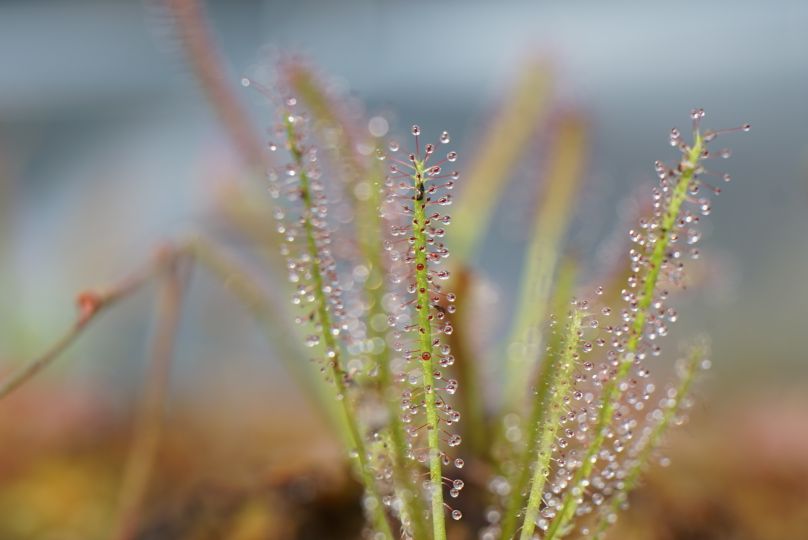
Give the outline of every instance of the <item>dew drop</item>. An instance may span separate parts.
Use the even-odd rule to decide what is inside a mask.
[[[440,141],[442,144],[446,144],[450,142],[450,136],[448,132],[447,131],[443,131],[440,137]]]
[[[452,151],[448,153],[446,159],[450,162],[455,162],[457,158],[457,152],[453,151]]]
[[[702,215],[706,216],[710,214],[711,210],[711,206],[708,200],[701,200],[700,203],[700,210]]]
[[[678,129],[674,128],[670,131],[670,136],[669,141],[671,146],[677,146],[679,142],[680,138],[680,133]]]
[[[421,131],[420,127],[417,125],[413,125],[411,131],[414,136],[418,136],[420,135]]]
[[[452,510],[451,515],[452,518],[456,521],[461,519],[462,517],[462,513],[460,510],[454,509],[456,510]]]

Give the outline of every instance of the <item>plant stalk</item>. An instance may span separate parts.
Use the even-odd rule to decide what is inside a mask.
[[[551,334],[548,353],[541,364],[535,387],[535,394],[532,400],[531,412],[525,425],[527,432],[526,443],[519,456],[515,477],[511,479],[511,489],[506,503],[501,526],[501,539],[511,540],[516,532],[519,514],[522,508],[526,506],[526,492],[530,477],[530,466],[536,453],[551,391],[554,387],[563,345],[563,336],[561,332]],[[554,313],[562,313],[570,301],[576,276],[574,261],[568,260],[560,268],[558,281],[552,304]]]
[[[573,518],[578,505],[583,481],[588,479],[592,472],[599,453],[604,443],[607,431],[612,422],[618,402],[622,395],[621,384],[628,376],[644,331],[647,314],[653,300],[666,250],[670,242],[670,233],[674,226],[682,205],[686,199],[688,187],[694,176],[703,150],[703,140],[700,134],[696,133],[694,143],[688,154],[683,172],[673,190],[670,202],[663,218],[659,237],[655,242],[643,288],[637,301],[637,313],[632,325],[631,332],[615,376],[605,387],[594,437],[583,458],[582,463],[571,482],[572,487],[565,496],[557,516],[551,523],[544,540],[554,540]]]
[[[187,276],[181,275],[182,269],[178,267],[179,259],[174,259],[173,264],[165,270],[163,288],[158,304],[156,329],[152,345],[151,360],[148,370],[133,437],[126,463],[121,487],[118,513],[116,518],[113,538],[120,540],[130,540],[136,536],[148,489],[153,476],[162,432],[165,402],[167,397],[172,359],[176,344],[176,337],[179,327],[182,300]]]
[[[375,528],[389,540],[393,540],[393,534],[386,516],[381,495],[376,485],[370,466],[368,452],[359,425],[358,415],[348,395],[341,358],[341,351],[331,330],[332,326],[331,315],[328,310],[328,302],[324,292],[324,281],[320,264],[320,255],[311,218],[314,212],[310,188],[310,179],[305,169],[302,151],[296,143],[296,133],[293,122],[289,115],[285,115],[285,124],[287,136],[290,146],[290,152],[299,171],[300,183],[300,195],[304,205],[304,228],[308,253],[311,260],[311,271],[316,299],[316,308],[320,325],[323,343],[329,357],[327,361],[331,377],[334,382],[338,402],[350,434],[351,452],[358,460],[360,477],[373,502],[370,512]]]
[[[427,426],[429,474],[431,508],[434,540],[445,540],[446,536],[444,513],[442,467],[441,458],[439,420],[434,375],[434,357],[430,310],[431,304],[429,293],[427,249],[425,201],[423,195],[420,200],[414,200],[413,229],[417,295],[416,306],[420,338],[420,356],[419,361],[421,365]],[[417,161],[413,178],[418,193],[424,194],[424,181],[427,173],[422,162]]]
[[[523,525],[520,536],[520,540],[531,540],[536,523],[549,470],[550,461],[553,453],[552,446],[559,430],[566,400],[573,385],[573,379],[575,371],[575,360],[578,349],[579,333],[581,329],[583,313],[577,305],[572,311],[571,317],[566,330],[563,349],[552,386],[551,396],[540,428],[541,436],[538,446],[531,487]]]

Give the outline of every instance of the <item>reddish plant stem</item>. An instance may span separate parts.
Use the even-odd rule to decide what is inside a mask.
[[[4,398],[48,366],[66,350],[100,314],[119,301],[129,296],[138,290],[149,280],[156,270],[173,263],[180,251],[174,247],[167,247],[160,250],[152,262],[142,269],[106,291],[86,291],[79,294],[76,301],[78,310],[77,317],[67,332],[40,356],[21,366],[4,380],[0,384],[0,399]]]
[[[119,507],[113,537],[118,540],[130,540],[136,537],[145,499],[153,474],[162,430],[164,406],[168,392],[171,363],[174,353],[181,312],[181,308],[187,276],[180,267],[178,258],[173,258],[171,263],[164,271],[162,276],[163,285],[158,304],[155,333],[152,343],[151,358],[140,404],[133,437],[126,463],[120,494]]]

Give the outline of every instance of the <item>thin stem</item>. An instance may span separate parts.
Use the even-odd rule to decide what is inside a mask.
[[[371,324],[371,336],[385,344],[373,357],[378,367],[380,391],[385,401],[390,422],[389,428],[391,445],[393,454],[392,465],[396,492],[402,501],[404,511],[410,522],[411,531],[415,539],[428,538],[428,524],[425,518],[424,509],[413,488],[412,471],[412,461],[408,456],[409,452],[404,424],[401,417],[400,407],[401,403],[393,381],[390,350],[386,343],[386,335],[384,330]],[[384,220],[379,210],[381,203],[381,185],[384,175],[378,160],[368,170],[369,180],[372,185],[370,201],[363,205],[359,205],[357,215],[362,252],[368,264],[370,272],[365,282],[365,292],[369,302],[368,320],[373,321],[375,317],[384,321],[385,315],[383,299],[385,291],[382,253],[383,239],[381,231],[385,228]],[[343,126],[343,131],[347,131],[347,126]]]
[[[470,174],[464,182],[464,188],[453,211],[453,258],[460,264],[468,262],[477,250],[493,214],[496,203],[520,157],[526,152],[537,127],[542,124],[549,109],[553,89],[547,67],[542,65],[533,65],[524,70],[521,78],[504,101],[500,111],[494,116],[495,122],[485,130],[485,137],[473,153],[475,160],[469,168]]]
[[[551,391],[555,386],[555,380],[563,346],[563,335],[559,331],[551,335],[547,354],[541,364],[535,387],[535,395],[531,401],[531,411],[526,424],[526,442],[518,459],[515,476],[511,481],[511,487],[503,515],[500,537],[504,540],[511,540],[516,532],[519,514],[522,508],[526,506],[526,493],[530,475],[530,466],[535,457]],[[567,261],[560,270],[558,282],[552,303],[554,313],[561,313],[570,301],[576,274],[573,261]]]
[[[412,471],[412,460],[408,457],[409,453],[405,429],[400,413],[400,398],[393,383],[392,368],[390,361],[390,350],[386,343],[386,335],[384,329],[370,324],[370,337],[384,344],[373,356],[378,368],[378,381],[381,394],[387,406],[391,447],[393,455],[392,464],[396,492],[402,501],[404,511],[409,519],[414,539],[427,538],[428,525],[424,516],[423,508],[413,488]],[[383,266],[383,240],[381,232],[385,225],[379,209],[381,204],[381,191],[380,186],[384,175],[378,161],[368,169],[369,180],[373,186],[370,200],[359,208],[367,208],[363,217],[365,224],[360,232],[360,244],[363,255],[368,264],[369,274],[364,284],[366,296],[369,303],[368,320],[380,319],[384,321],[385,315],[383,299],[385,292]]]
[[[369,462],[369,455],[358,422],[358,415],[347,393],[340,349],[331,330],[332,322],[325,293],[324,282],[320,262],[320,252],[315,236],[315,230],[311,218],[314,212],[310,186],[310,179],[305,169],[302,150],[296,143],[297,137],[294,124],[289,115],[285,115],[285,126],[291,154],[300,173],[300,196],[304,205],[304,216],[303,223],[306,239],[306,248],[311,261],[311,272],[317,312],[322,339],[329,358],[327,364],[334,383],[339,404],[350,434],[351,453],[355,455],[359,464],[359,473],[365,488],[373,500],[371,512],[374,525],[387,539],[392,540],[393,534],[386,516],[381,495],[376,485]]]
[[[77,297],[78,316],[67,332],[61,337],[43,354],[20,367],[0,383],[0,399],[3,399],[51,364],[67,349],[100,314],[119,301],[132,294],[145,284],[157,269],[171,262],[176,255],[176,250],[172,247],[160,251],[153,261],[144,268],[127,278],[117,285],[104,292],[83,292]]]
[[[550,151],[551,161],[545,179],[545,187],[536,205],[535,219],[532,225],[532,235],[522,269],[516,310],[507,344],[509,352],[505,372],[505,383],[504,392],[506,413],[519,410],[527,393],[530,375],[534,370],[542,349],[542,336],[540,330],[547,314],[554,276],[560,256],[559,247],[566,233],[573,214],[572,204],[583,176],[587,138],[586,130],[582,120],[572,115],[561,118],[553,145]]]
[[[603,511],[595,529],[594,540],[602,540],[608,527],[613,523],[613,518],[630,493],[637,485],[643,470],[650,460],[651,454],[657,447],[661,439],[676,416],[681,407],[683,400],[687,397],[698,372],[699,367],[706,354],[705,346],[694,346],[690,352],[679,384],[674,397],[668,401],[663,411],[663,415],[646,439],[622,481],[623,487],[613,498],[607,510]]]
[[[314,372],[309,364],[299,361],[304,352],[293,344],[297,341],[288,339],[289,334],[296,330],[290,327],[284,316],[284,306],[278,298],[264,290],[259,281],[253,275],[216,243],[208,239],[196,236],[187,241],[186,248],[199,264],[213,274],[261,326],[281,362],[306,395],[312,398],[313,407],[326,423],[342,441],[348,441],[347,427],[332,406],[333,396],[320,375]]]
[[[574,307],[566,331],[564,341],[564,347],[558,363],[546,416],[543,420],[541,428],[541,439],[538,446],[531,487],[523,525],[520,536],[520,540],[531,540],[536,524],[536,519],[539,512],[552,454],[552,447],[561,425],[561,418],[564,411],[565,400],[569,399],[569,393],[572,387],[583,313],[578,306]]]
[[[427,426],[427,435],[429,454],[429,473],[431,508],[434,540],[445,540],[446,536],[444,511],[439,423],[434,375],[434,355],[431,322],[428,271],[425,200],[420,200],[413,203],[413,229],[417,296],[416,305],[421,357],[417,360],[421,363]],[[426,170],[424,164],[419,159],[416,163],[416,171],[412,177],[419,193],[423,193]]]
[[[155,335],[152,345],[151,359],[132,443],[125,467],[120,495],[119,507],[113,538],[120,540],[129,540],[136,536],[140,516],[148,487],[152,476],[161,434],[164,406],[168,389],[171,362],[174,352],[177,331],[179,324],[183,291],[186,279],[180,275],[179,260],[175,260],[175,264],[167,268],[163,276],[163,287],[157,311]]]
[[[574,516],[578,505],[583,482],[589,478],[596,462],[622,393],[621,384],[628,376],[644,331],[648,310],[652,303],[657,286],[665,254],[670,241],[670,236],[682,205],[686,199],[688,187],[693,179],[703,148],[703,140],[700,134],[696,133],[694,143],[684,163],[685,167],[672,193],[670,202],[663,217],[659,238],[655,242],[649,263],[649,269],[637,302],[637,312],[631,328],[631,333],[620,360],[616,374],[605,387],[597,423],[594,431],[595,435],[586,452],[565,496],[559,512],[551,523],[544,540],[552,540],[564,529]]]
[[[427,538],[428,528],[422,507],[413,488],[412,472],[404,424],[400,414],[400,397],[396,391],[393,382],[389,348],[386,344],[384,332],[371,324],[371,336],[379,339],[385,346],[373,356],[378,366],[380,392],[387,406],[391,447],[393,455],[392,464],[396,492],[402,501],[404,510],[410,521],[414,539]],[[384,317],[382,262],[378,255],[381,251],[382,242],[379,234],[372,240],[368,237],[365,251],[371,271],[366,284],[366,292],[370,302],[369,321],[376,317]],[[380,216],[376,227],[380,230],[382,225]],[[372,287],[371,279],[377,283]],[[378,209],[378,202],[373,207]],[[380,191],[374,188],[373,192]]]
[[[226,66],[217,48],[217,44],[210,31],[204,7],[199,0],[168,0],[166,6],[173,16],[179,40],[183,48],[188,64],[213,108],[248,165],[256,170],[261,170],[266,160],[261,141],[246,111],[237,98],[230,84]]]

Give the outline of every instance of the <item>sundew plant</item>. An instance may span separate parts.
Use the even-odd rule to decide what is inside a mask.
[[[703,129],[704,110],[693,109],[686,133],[673,128],[667,139],[676,157],[652,164],[657,182],[646,189],[646,201],[612,265],[593,280],[582,281],[582,263],[564,243],[586,167],[587,126],[577,113],[554,107],[546,71],[529,65],[475,149],[464,158],[447,131],[429,132],[411,123],[400,137],[392,137],[389,118],[366,114],[356,102],[329,91],[312,69],[297,59],[281,58],[269,82],[245,77],[241,82],[267,103],[273,115],[266,142],[251,139],[243,116],[217,74],[207,69],[204,35],[192,34],[189,49],[198,76],[251,168],[253,185],[264,189],[226,199],[221,212],[237,232],[261,247],[271,293],[213,239],[202,233],[164,246],[145,267],[111,288],[79,294],[77,319],[65,335],[41,355],[0,381],[0,399],[8,395],[56,359],[100,314],[156,276],[162,284],[149,368],[124,473],[112,538],[137,538],[156,458],[174,343],[191,264],[202,266],[220,278],[263,325],[279,359],[343,445],[354,478],[362,488],[363,537],[376,540],[517,539],[604,538],[628,502],[669,429],[685,420],[699,373],[711,364],[706,338],[695,338],[679,351],[663,342],[677,318],[676,295],[685,286],[699,287],[687,277],[691,259],[699,259],[700,225],[729,176],[712,163],[730,157],[730,149],[714,147],[729,133],[750,131],[749,124],[722,130]],[[478,302],[483,281],[472,261],[510,175],[540,138],[544,158],[536,193],[525,196],[531,215],[516,299],[503,315],[509,326],[501,343],[484,343],[491,321]],[[288,294],[282,303],[272,296],[278,289]]]
[[[729,182],[729,177],[706,166],[712,158],[729,158],[729,149],[712,150],[711,142],[731,131],[749,131],[749,125],[718,131],[702,129],[703,109],[693,109],[687,137],[674,128],[668,138],[679,157],[669,165],[659,160],[653,165],[658,181],[650,191],[650,209],[628,233],[630,244],[621,267],[594,287],[575,284],[575,260],[558,256],[581,166],[582,125],[576,118],[562,118],[553,124],[558,140],[529,248],[522,284],[523,299],[513,333],[517,346],[494,348],[491,353],[474,349],[475,315],[464,297],[475,289],[467,255],[476,241],[463,228],[488,219],[497,179],[477,176],[452,147],[449,132],[428,134],[415,124],[401,141],[387,138],[388,121],[381,117],[370,118],[367,132],[343,121],[340,105],[319,89],[316,78],[300,64],[285,63],[273,87],[243,79],[272,102],[279,118],[268,146],[274,162],[269,171],[270,192],[276,200],[275,216],[303,337],[331,389],[355,475],[364,487],[363,507],[367,518],[366,534],[373,538],[445,539],[454,522],[469,521],[483,539],[602,537],[627,501],[668,428],[684,419],[693,380],[711,363],[704,339],[693,343],[678,361],[663,353],[662,342],[678,315],[671,298],[686,281],[687,260],[698,258],[699,222],[711,212],[711,198],[721,191],[710,178]],[[485,360],[503,372],[506,395],[495,404],[487,400],[476,364]],[[658,380],[652,376],[657,363],[676,361],[676,380]],[[452,258],[452,234],[457,228],[464,255]],[[474,503],[463,503],[467,483],[475,488]],[[456,190],[459,194],[456,221],[450,214]]]

